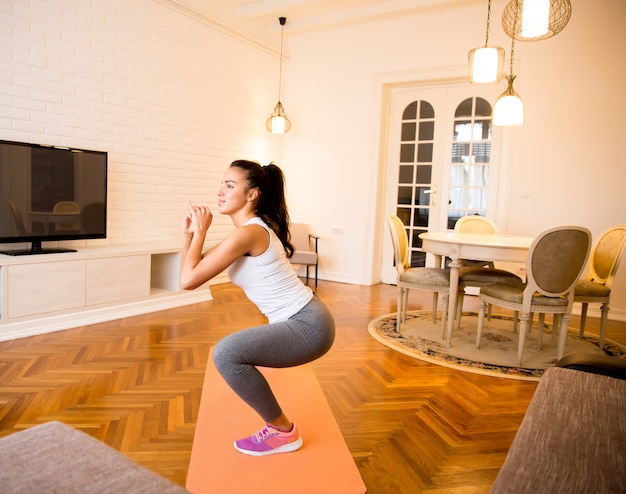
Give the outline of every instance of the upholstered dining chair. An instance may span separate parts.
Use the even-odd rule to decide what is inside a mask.
[[[519,332],[518,353],[518,365],[522,365],[522,361],[525,339],[532,313],[548,313],[561,315],[558,346],[558,359],[563,356],[569,320],[574,299],[574,287],[584,268],[590,252],[591,234],[587,228],[567,225],[553,227],[545,230],[537,236],[531,245],[526,263],[527,279],[525,284],[514,284],[498,283],[485,286],[480,289],[480,304],[476,344],[479,349],[484,323],[484,317],[487,304],[492,304],[514,310],[516,317],[521,312]]]
[[[513,273],[506,270],[495,268],[493,260],[476,260],[460,259],[459,278],[467,287],[474,287],[479,288],[494,283],[522,284],[522,279]],[[491,219],[478,215],[469,215],[459,218],[455,224],[454,231],[461,233],[478,233],[495,235],[499,233],[496,225]],[[462,310],[462,300],[458,305],[460,308],[456,316],[457,330],[460,329]],[[491,307],[488,305],[488,319],[491,319]],[[447,328],[444,328],[444,338],[446,338],[445,332]]]
[[[607,229],[600,234],[592,248],[589,260],[589,273],[576,283],[574,294],[574,303],[582,303],[580,319],[580,338],[583,338],[584,334],[588,304],[593,303],[601,304],[601,315],[599,348],[603,348],[607,320],[608,316],[612,282],[618,268],[626,246],[626,224],[620,224]]]
[[[447,269],[435,267],[411,267],[410,262],[408,236],[402,220],[397,215],[387,214],[387,220],[393,245],[395,265],[397,272],[397,282],[398,294],[396,331],[400,330],[401,325],[406,319],[407,304],[409,290],[413,289],[433,292],[432,322],[436,323],[438,295],[443,293],[442,323],[445,328],[448,315],[447,310],[449,297],[450,279],[450,273]],[[465,285],[459,282],[459,299],[462,300],[461,293]]]
[[[53,213],[75,213],[76,217],[65,220],[60,220],[55,222],[55,232],[66,231],[80,231],[80,219],[78,215],[81,213],[79,205],[73,201],[66,200],[55,203],[53,207]]]
[[[310,232],[309,224],[301,223],[291,223],[289,227],[291,238],[291,243],[295,246],[295,251],[293,255],[290,259],[291,264],[306,266],[306,279],[307,285],[309,278],[309,268],[313,265],[315,274],[315,286],[317,289],[318,281],[318,265],[319,261],[318,246],[319,236]]]
[[[12,200],[9,200],[10,205],[11,209],[15,222],[17,228],[18,234],[23,235],[27,233],[26,225],[22,211],[20,207],[17,203]]]
[[[498,230],[496,224],[490,219],[486,217],[478,215],[466,215],[457,220],[454,226],[454,232],[471,233],[497,234]],[[464,259],[460,261],[462,266],[473,267],[486,267],[495,268],[493,260],[468,260]]]

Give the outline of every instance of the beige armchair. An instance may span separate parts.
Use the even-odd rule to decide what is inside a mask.
[[[311,232],[308,224],[300,223],[291,223],[289,228],[291,236],[291,242],[295,248],[294,255],[290,258],[290,262],[295,265],[302,265],[306,266],[306,279],[307,285],[309,280],[309,269],[312,265],[315,269],[315,286],[317,289],[318,281],[318,266],[319,262],[318,245],[319,237]]]

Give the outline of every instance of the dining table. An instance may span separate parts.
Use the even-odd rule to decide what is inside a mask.
[[[460,232],[446,231],[444,232],[425,232],[419,235],[422,242],[422,250],[434,255],[436,266],[440,267],[444,257],[450,258],[450,284],[447,326],[446,330],[447,340],[446,344],[449,348],[451,343],[459,282],[460,259],[479,259],[484,260],[517,263],[525,263],[531,246],[535,237],[505,234],[464,233]]]
[[[31,222],[42,222],[44,225],[45,233],[48,234],[53,232],[56,222],[63,223],[69,222],[71,223],[80,221],[80,212],[66,212],[44,211],[29,211],[29,215]]]

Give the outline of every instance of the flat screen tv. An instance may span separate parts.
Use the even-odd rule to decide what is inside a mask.
[[[0,253],[11,255],[41,254],[74,251],[74,249],[42,246],[44,242],[53,241],[106,238],[107,174],[108,156],[105,152],[0,140],[0,244],[19,243],[30,243],[30,249],[1,249]]]

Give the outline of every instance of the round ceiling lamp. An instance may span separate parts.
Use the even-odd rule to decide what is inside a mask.
[[[547,39],[554,36],[562,31],[570,20],[571,14],[571,4],[569,0],[511,0],[506,6],[502,15],[502,26],[508,36],[519,41],[537,41]]]

